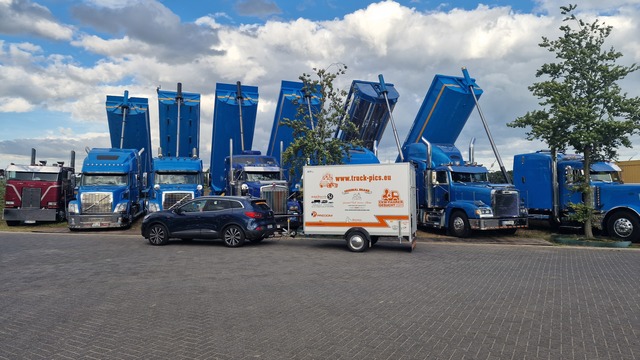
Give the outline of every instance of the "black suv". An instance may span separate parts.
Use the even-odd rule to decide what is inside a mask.
[[[171,237],[186,240],[197,238],[209,238],[222,239],[227,247],[238,247],[244,245],[245,238],[253,242],[258,242],[272,235],[276,229],[276,224],[273,212],[264,199],[238,196],[202,196],[179,205],[173,209],[151,213],[145,216],[142,223],[141,234],[153,245],[165,245]]]

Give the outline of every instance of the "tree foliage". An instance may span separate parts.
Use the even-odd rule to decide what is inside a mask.
[[[334,136],[337,128],[346,133],[356,132],[357,128],[349,119],[345,103],[347,94],[345,90],[336,88],[334,83],[337,77],[346,73],[347,65],[335,64],[325,69],[313,68],[315,77],[310,74],[304,73],[299,77],[303,84],[303,92],[308,96],[317,96],[321,105],[311,107],[312,114],[305,99],[298,99],[298,109],[295,119],[284,118],[282,124],[292,128],[294,140],[283,153],[283,161],[291,173],[301,173],[302,168],[305,164],[328,165],[342,163],[344,156],[349,154],[345,150],[352,146],[361,146],[361,139],[345,142]],[[335,71],[331,71],[331,67],[335,67]]]
[[[557,62],[542,65],[536,73],[536,78],[545,77],[547,78],[530,86],[529,90],[540,100],[539,104],[543,109],[529,112],[508,125],[512,127],[530,128],[526,133],[528,140],[539,139],[547,143],[553,154],[565,151],[570,147],[584,156],[584,169],[589,169],[592,162],[605,159],[616,159],[619,146],[631,147],[630,136],[638,133],[640,121],[640,98],[628,97],[621,89],[617,82],[638,69],[638,65],[622,66],[615,63],[623,55],[612,48],[605,49],[604,44],[607,37],[611,34],[612,26],[606,26],[597,19],[590,23],[578,18],[574,13],[577,5],[561,6],[561,13],[565,16],[561,30],[564,34],[554,41],[543,36],[539,46],[555,54]],[[586,197],[584,204],[590,206],[592,198],[589,176],[585,176]],[[585,220],[585,231],[587,236],[592,236],[591,217]]]

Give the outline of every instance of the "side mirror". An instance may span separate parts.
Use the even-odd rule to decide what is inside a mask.
[[[573,170],[571,166],[566,166],[565,169],[565,174],[566,182],[569,184],[574,182]]]

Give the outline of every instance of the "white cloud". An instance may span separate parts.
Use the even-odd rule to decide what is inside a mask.
[[[539,7],[549,9],[549,14],[536,15],[513,12],[509,7],[480,6],[470,11],[461,10],[421,12],[391,1],[376,3],[335,20],[318,22],[302,19],[287,21],[269,21],[262,25],[231,26],[219,24],[215,19],[226,14],[201,15],[194,23],[184,23],[161,3],[148,0],[99,2],[95,0],[74,8],[74,14],[83,21],[83,28],[94,28],[102,33],[79,33],[70,43],[80,52],[86,52],[100,59],[89,64],[67,54],[58,54],[32,43],[14,43],[0,39],[0,119],[4,119],[2,112],[29,111],[46,109],[69,113],[69,123],[53,129],[48,137],[58,138],[61,144],[72,134],[74,142],[60,149],[79,148],[102,141],[107,147],[105,95],[120,95],[127,89],[131,96],[147,97],[150,103],[153,143],[157,144],[157,101],[155,88],[173,89],[181,81],[186,91],[201,93],[201,155],[208,167],[213,111],[213,93],[216,82],[241,83],[259,86],[260,98],[254,144],[258,150],[266,149],[281,80],[295,80],[304,72],[312,72],[312,67],[325,67],[340,61],[348,66],[347,75],[338,79],[338,85],[346,89],[353,79],[377,81],[377,74],[384,74],[385,80],[394,84],[401,96],[393,114],[402,142],[435,74],[461,75],[460,68],[465,65],[484,91],[480,103],[507,168],[514,153],[540,149],[542,144],[524,141],[525,130],[508,128],[505,124],[539,106],[526,87],[535,81],[535,72],[543,63],[553,60],[553,55],[538,47],[542,35],[558,38],[561,17],[556,3],[540,0]],[[640,49],[637,1],[617,2],[620,10],[599,16],[603,21],[614,26],[609,45],[624,53],[623,63],[640,62]],[[476,135],[476,158],[489,166],[494,157],[475,111],[460,137],[458,146],[465,152],[470,138]],[[395,160],[397,153],[390,125],[381,144],[381,159]],[[105,129],[99,140],[74,130],[77,124],[89,124]],[[633,96],[640,96],[640,74],[634,74],[624,81],[624,88]],[[25,150],[0,143],[0,162]],[[155,18],[150,22],[141,21],[135,10],[148,9]],[[593,11],[594,0],[579,6]]]
[[[14,98],[0,97],[0,112],[28,112],[33,110],[35,107],[26,100],[22,98]]]
[[[71,26],[60,23],[54,18],[49,10],[45,7],[27,0],[5,0],[0,3],[0,33],[11,34],[16,35],[27,34],[49,39],[58,40],[68,40],[72,38],[75,29]]]

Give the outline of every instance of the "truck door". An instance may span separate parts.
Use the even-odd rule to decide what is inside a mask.
[[[449,203],[450,199],[450,188],[449,179],[447,171],[435,171],[435,181],[433,182],[434,204],[437,207],[445,207]]]
[[[560,179],[559,193],[561,206],[562,209],[567,209],[570,202],[571,203],[582,203],[583,201],[582,197],[583,193],[579,191],[579,187],[584,180],[582,169],[574,168],[571,166],[566,166],[563,171],[559,175],[564,177],[564,179]]]

